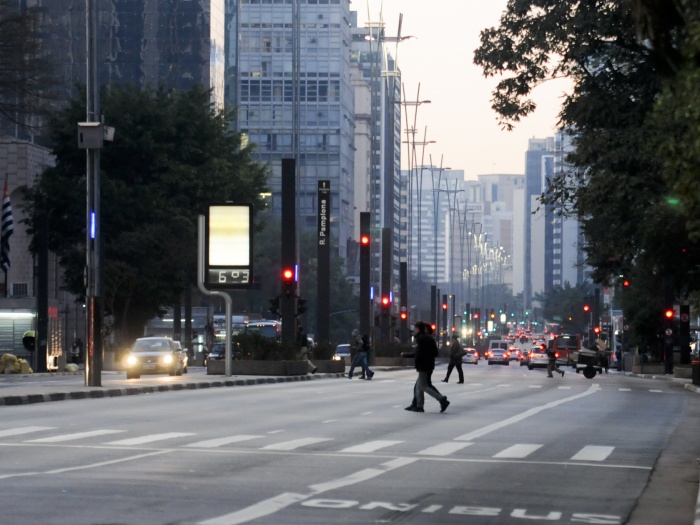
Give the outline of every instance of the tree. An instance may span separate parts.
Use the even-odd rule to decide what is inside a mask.
[[[198,88],[182,93],[151,92],[129,87],[119,87],[103,95],[102,106],[106,122],[116,129],[114,142],[106,143],[101,155],[101,217],[105,314],[114,315],[116,325],[129,339],[140,334],[146,321],[161,313],[162,306],[176,303],[186,287],[195,285],[197,241],[197,215],[205,213],[208,205],[226,202],[251,202],[258,210],[264,206],[259,195],[266,187],[266,168],[252,161],[250,148],[241,148],[240,136],[230,130],[231,114],[211,108],[208,91]],[[78,296],[84,294],[85,240],[85,152],[76,148],[76,123],[83,120],[85,99],[81,97],[55,116],[50,125],[56,166],[45,171],[28,193],[27,206],[31,233],[35,234],[42,212],[50,223],[49,248],[57,254],[64,273],[64,286]]]
[[[697,243],[691,240],[680,208],[674,205],[674,186],[670,184],[668,164],[658,155],[662,147],[677,144],[677,132],[673,132],[666,110],[659,112],[657,103],[670,67],[660,67],[659,63],[673,64],[678,59],[668,48],[678,36],[676,20],[667,6],[663,10],[668,16],[663,34],[658,33],[655,41],[665,43],[661,53],[639,37],[637,21],[642,18],[632,4],[661,5],[653,0],[601,0],[544,2],[537,0],[511,0],[498,28],[483,30],[480,45],[475,54],[475,63],[483,67],[486,76],[505,76],[497,85],[492,104],[507,130],[536,109],[529,95],[541,83],[564,75],[573,81],[572,91],[565,96],[559,123],[572,136],[575,149],[566,159],[572,168],[550,182],[541,199],[544,204],[556,204],[582,221],[587,263],[594,268],[593,279],[599,283],[608,283],[614,275],[646,274],[655,285],[646,290],[645,302],[656,304],[665,288],[676,298],[700,287],[692,262],[699,251]],[[677,264],[681,253],[689,254],[687,263]],[[689,134],[688,141],[694,141],[698,134]],[[674,6],[692,3],[680,0]]]
[[[47,88],[53,84],[51,69],[40,44],[38,26],[40,11],[38,7],[19,9],[16,1],[0,0],[0,123],[3,127],[16,126],[26,129],[33,127],[37,122],[30,117],[42,115],[48,101]]]

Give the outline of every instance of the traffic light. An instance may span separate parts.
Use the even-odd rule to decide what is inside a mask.
[[[494,309],[491,309],[490,312],[490,318],[492,319],[496,318],[495,317]]]
[[[369,234],[362,234],[360,237],[360,244],[361,248],[368,248],[370,244],[370,238]]]
[[[294,293],[295,275],[294,269],[291,267],[287,267],[282,270],[282,278],[283,292],[286,296],[290,296]]]
[[[382,310],[387,310],[390,308],[391,304],[391,300],[389,296],[384,294],[381,298],[381,304]]]
[[[406,321],[408,317],[407,312],[405,309],[402,309],[400,313],[400,318],[402,321]]]
[[[597,336],[598,335],[601,333],[601,328],[599,326],[595,326],[594,328],[594,332]]]
[[[673,309],[671,308],[665,310],[664,315],[665,319],[669,321],[672,321],[675,315],[675,313]]]
[[[268,300],[269,301],[271,306],[269,307],[269,311],[275,315],[279,315],[280,298],[279,297],[279,296]]]
[[[445,309],[446,311],[448,307],[447,303],[442,303],[442,308],[443,312]]]
[[[588,313],[590,310],[590,306],[587,304],[586,303],[583,307],[584,312]]]
[[[624,279],[622,283],[623,287],[625,287],[626,288],[630,286],[630,281],[626,279]]]

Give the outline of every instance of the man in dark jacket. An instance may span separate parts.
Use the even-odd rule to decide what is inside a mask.
[[[435,367],[435,359],[438,355],[438,349],[434,339],[427,332],[426,323],[421,322],[417,322],[415,326],[415,332],[414,337],[416,344],[414,359],[418,376],[414,390],[417,403],[406,408],[406,410],[417,412],[424,412],[424,395],[426,392],[440,403],[441,408],[440,412],[444,412],[450,403],[446,396],[442,396],[432,385],[430,378]]]

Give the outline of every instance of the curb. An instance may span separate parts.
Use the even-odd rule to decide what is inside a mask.
[[[233,379],[206,381],[193,383],[182,383],[167,385],[115,388],[96,390],[89,390],[8,396],[0,397],[0,406],[13,406],[66,400],[120,397],[161,392],[242,386],[316,380],[325,378],[344,377],[342,373],[317,375],[270,377],[260,377],[245,379]],[[74,375],[77,373],[67,373],[67,375]]]

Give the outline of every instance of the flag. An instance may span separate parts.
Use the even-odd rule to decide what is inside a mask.
[[[4,188],[0,235],[0,264],[5,272],[10,268],[9,251],[10,253],[9,239],[14,230],[13,225],[13,217],[7,178],[6,176]]]

